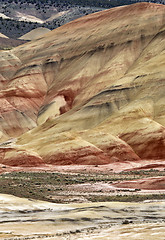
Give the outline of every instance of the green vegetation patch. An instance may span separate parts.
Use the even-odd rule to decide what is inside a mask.
[[[49,201],[54,202],[64,203],[69,202],[73,202],[75,198],[78,198],[81,203],[81,197],[85,197],[85,200],[94,202],[97,201],[138,201],[150,199],[165,199],[165,194],[155,194],[145,195],[137,194],[140,190],[138,189],[130,190],[131,194],[128,194],[129,190],[116,190],[116,194],[114,196],[114,190],[108,193],[101,190],[92,190],[92,193],[87,190],[79,191],[79,189],[74,190],[75,185],[80,184],[88,184],[92,185],[96,183],[107,183],[111,184],[117,181],[128,180],[140,179],[146,177],[165,176],[165,171],[150,170],[148,171],[140,170],[142,171],[133,171],[129,172],[115,173],[109,172],[109,174],[95,173],[77,173],[71,174],[67,173],[47,172],[19,172],[7,173],[0,175],[0,193],[11,194],[20,197],[30,198]]]

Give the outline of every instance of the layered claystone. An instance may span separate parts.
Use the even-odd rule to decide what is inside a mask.
[[[15,142],[0,145],[1,155],[1,163],[15,166],[18,158],[18,165],[32,165],[45,163],[62,165],[69,164],[105,164],[120,161],[137,161],[141,159],[165,159],[165,106],[164,101],[165,83],[164,79],[165,73],[164,67],[165,63],[165,34],[164,30],[165,6],[157,4],[145,3],[140,3],[127,6],[115,8],[83,17],[65,25],[49,33],[37,40],[27,43],[12,50],[0,52],[1,59],[0,78],[1,83],[0,100],[1,142],[12,137],[18,137]]]

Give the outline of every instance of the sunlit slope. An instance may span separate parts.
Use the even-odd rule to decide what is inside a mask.
[[[0,93],[2,103],[1,112],[1,125],[2,139],[19,136],[14,142],[1,145],[1,163],[9,165],[34,165],[43,163],[56,164],[103,164],[118,161],[134,161],[140,159],[163,159],[165,155],[165,103],[165,80],[165,57],[164,52],[165,46],[164,33],[165,21],[165,6],[156,4],[143,3],[115,8],[83,17],[59,28],[49,33],[40,39],[18,47],[9,52],[2,52],[1,63],[2,68],[1,72],[3,87]],[[27,128],[32,130],[27,132]]]
[[[41,37],[45,34],[49,32],[50,30],[46,28],[40,27],[35,29],[34,29],[20,37],[19,39],[26,40],[33,40],[37,39]]]

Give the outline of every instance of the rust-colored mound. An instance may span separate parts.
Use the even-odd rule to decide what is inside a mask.
[[[152,177],[154,178],[138,179],[131,181],[125,181],[113,184],[115,187],[124,188],[132,188],[136,189],[153,190],[161,190],[165,189],[165,177]]]
[[[0,122],[1,154],[0,163],[14,166],[19,165],[30,166],[44,163],[57,165],[76,164],[108,164],[118,162],[134,162],[144,159],[148,160],[148,167],[151,160],[160,165],[160,160],[165,158],[165,67],[165,27],[164,23],[165,15],[165,5],[138,2],[138,4],[115,8],[83,17],[50,32],[39,39],[20,46],[10,51],[0,51],[0,57]],[[6,144],[3,142],[13,137],[17,139]]]
[[[30,151],[24,150],[26,151],[20,150],[22,151],[15,151],[15,156],[10,157],[10,152],[5,154],[5,156],[1,163],[10,166],[14,166],[33,167],[39,166],[44,164],[44,163],[41,157],[37,155],[37,154]],[[13,152],[12,153],[13,155]]]

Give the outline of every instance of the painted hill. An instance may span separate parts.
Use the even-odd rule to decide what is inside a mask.
[[[164,161],[165,157],[165,83],[164,79],[165,73],[165,42],[164,38],[165,30],[164,20],[165,16],[165,6],[157,4],[145,3],[140,3],[133,5],[115,8],[83,17],[65,25],[47,34],[41,38],[6,52],[0,52],[1,58],[0,78],[1,82],[0,102],[1,128],[0,163],[13,166],[34,166],[44,164],[56,164],[60,165],[71,164],[106,164],[116,162],[133,162],[141,159],[154,160]]]
[[[9,37],[13,39],[17,39],[28,32],[35,28],[44,27],[52,30],[69,22],[86,15],[103,10],[119,6],[132,4],[138,2],[142,2],[142,0],[99,0],[95,1],[91,0],[85,0],[81,1],[75,0],[59,0],[43,0],[32,0],[34,1],[28,0],[0,0],[0,22],[1,32]],[[143,0],[143,2],[151,2],[165,4],[165,0]]]
[[[33,40],[37,39],[41,37],[45,34],[49,32],[50,30],[46,28],[41,27],[39,28],[33,29],[33,30],[20,37],[19,39],[24,40]]]

